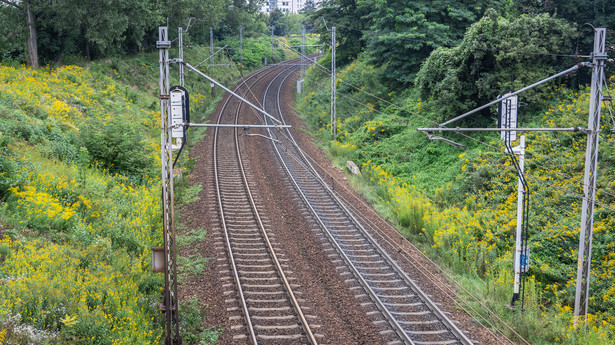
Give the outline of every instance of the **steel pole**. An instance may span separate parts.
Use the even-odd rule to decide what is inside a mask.
[[[331,74],[331,135],[332,139],[336,138],[336,30],[335,26],[332,26],[332,60],[331,65],[332,63]]]
[[[178,31],[178,51],[179,59],[183,61],[183,28],[179,26]],[[184,87],[184,66],[181,64],[179,64],[179,76],[180,86]]]
[[[574,313],[575,319],[573,324],[577,327],[580,315],[585,315],[584,321],[586,326],[587,319],[590,281],[594,210],[596,187],[599,138],[602,94],[602,86],[604,82],[604,65],[607,58],[606,49],[606,28],[596,28],[595,35],[592,68],[592,75],[589,110],[588,130],[583,191],[583,199],[579,241],[578,261]]]
[[[210,45],[211,65],[211,74],[212,78],[215,78],[214,67],[214,56],[213,37],[213,27],[210,27]],[[212,93],[212,97],[215,98],[215,86],[212,82],[211,87]]]
[[[162,202],[164,256],[165,266],[164,310],[166,314],[166,326],[165,345],[174,345],[181,344],[181,338],[179,334],[177,295],[176,249],[175,243],[173,189],[172,155],[171,142],[171,126],[170,97],[169,93],[170,87],[169,55],[168,53],[171,43],[168,39],[168,27],[159,27],[159,39],[156,44],[159,49],[159,77],[161,120],[161,160]]]
[[[522,239],[523,214],[524,210],[523,205],[524,191],[522,177],[524,173],[525,140],[525,136],[523,134],[520,138],[520,145],[514,148],[512,154],[519,154],[518,191],[517,218],[516,235],[516,243],[514,257],[514,290],[511,304],[514,304],[519,299],[520,293],[521,260],[522,250],[523,252]]]

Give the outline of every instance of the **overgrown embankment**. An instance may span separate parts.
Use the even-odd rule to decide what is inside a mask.
[[[319,67],[311,67],[298,108],[340,166],[349,158],[362,167],[362,176],[355,179],[365,196],[393,222],[405,236],[421,246],[426,253],[452,271],[458,280],[532,343],[611,344],[615,335],[615,257],[612,242],[615,211],[613,183],[615,146],[610,118],[604,119],[602,127],[593,254],[589,325],[587,333],[574,331],[572,326],[581,202],[586,136],[582,133],[559,133],[537,132],[527,133],[526,177],[530,187],[530,229],[531,265],[527,277],[525,296],[526,310],[513,312],[504,305],[510,303],[513,285],[512,256],[515,240],[517,188],[517,176],[498,134],[438,135],[462,144],[463,148],[451,146],[441,141],[429,141],[425,133],[416,132],[416,127],[437,127],[429,100],[421,100],[413,89],[388,92],[381,82],[383,68],[374,68],[361,57],[339,73],[337,107],[338,137],[330,141],[329,76]],[[551,87],[546,107],[533,112],[522,112],[522,127],[587,127],[589,89],[574,91],[561,87]]]
[[[87,68],[71,66],[33,70],[25,67],[0,65],[0,256],[0,330],[8,344],[74,343],[79,344],[159,344],[163,331],[158,309],[163,282],[161,276],[151,272],[151,248],[162,243],[160,207],[160,112],[157,94],[158,71],[157,54],[151,53],[128,59],[92,63]],[[186,78],[186,86],[191,89],[191,109],[196,118],[203,117],[214,101],[209,94],[209,83],[203,80]],[[208,53],[206,48],[195,48],[187,52],[187,59],[198,60]],[[221,78],[224,84],[238,77],[238,72],[234,67]]]

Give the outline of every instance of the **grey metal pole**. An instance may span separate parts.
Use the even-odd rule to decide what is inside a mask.
[[[301,79],[304,80],[305,78],[305,65],[307,61],[305,59],[305,53],[306,29],[305,25],[306,24],[302,25],[302,34],[301,53]]]
[[[332,69],[331,76],[331,134],[332,138],[336,138],[336,30],[335,26],[332,26],[332,66],[331,71]]]
[[[183,62],[183,28],[179,26],[178,31],[178,50],[179,60],[180,58]],[[180,86],[184,87],[184,66],[181,64],[179,64],[179,76]]]
[[[243,78],[243,52],[242,35],[242,26],[240,26],[240,74]]]
[[[519,155],[518,187],[517,210],[516,241],[514,257],[514,279],[512,303],[518,300],[520,295],[521,268],[521,257],[524,249],[522,243],[523,208],[524,190],[522,178],[524,171],[525,149],[525,135],[520,136],[520,145],[514,148],[510,153]]]
[[[274,57],[273,59],[274,51],[274,27],[272,24],[271,31],[272,42],[271,45],[271,62],[269,63],[273,64],[274,62]]]
[[[214,69],[214,54],[213,49],[214,51],[213,44],[213,27],[210,27],[210,45],[211,65],[211,76],[213,77],[215,76]],[[212,97],[216,98],[215,97],[215,86],[212,82],[211,87],[212,93]]]
[[[602,88],[604,81],[604,65],[607,58],[606,49],[606,28],[596,28],[595,35],[592,68],[592,76],[590,98],[588,126],[588,131],[583,190],[583,199],[580,231],[577,274],[574,315],[574,324],[577,328],[579,315],[585,315],[584,322],[586,326],[588,309],[591,261],[594,209],[598,168],[597,164],[599,140],[602,93]]]

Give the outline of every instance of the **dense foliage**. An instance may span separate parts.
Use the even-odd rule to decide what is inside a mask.
[[[0,280],[0,329],[7,344],[158,344],[163,331],[158,305],[161,301],[161,275],[150,272],[151,247],[161,245],[160,189],[159,104],[156,96],[157,58],[155,53],[131,59],[114,59],[106,63],[92,62],[87,69],[75,66],[33,69],[0,65]],[[211,111],[212,100],[209,94],[209,82],[187,77],[185,85],[191,89],[191,107],[196,115]],[[187,48],[186,57],[190,62],[208,54],[208,48]],[[240,75],[232,64],[220,80],[226,84]],[[195,339],[214,337],[218,331],[202,331]],[[189,275],[181,268],[180,275]]]
[[[435,49],[441,47],[457,48],[469,26],[485,16],[488,9],[497,10],[510,24],[508,34],[515,38],[525,38],[530,28],[519,28],[526,32],[518,34],[511,31],[513,26],[522,22],[517,18],[526,13],[525,18],[553,18],[539,20],[547,26],[549,21],[557,26],[553,31],[542,29],[531,39],[535,42],[539,38],[548,41],[543,47],[525,47],[516,40],[506,42],[509,36],[496,34],[497,38],[485,37],[490,45],[487,49],[513,49],[536,53],[554,52],[562,54],[586,54],[593,48],[593,35],[590,28],[583,25],[588,22],[596,27],[615,28],[615,5],[612,1],[598,0],[537,1],[527,0],[500,1],[496,0],[466,1],[428,1],[368,0],[328,0],[323,2],[322,7],[309,15],[318,28],[322,44],[331,44],[331,35],[325,28],[323,18],[330,28],[337,25],[338,65],[348,64],[362,52],[367,54],[375,66],[385,66],[388,70],[380,76],[390,87],[410,86],[423,61]],[[533,64],[536,69],[553,67],[553,61],[543,59]],[[570,29],[577,33],[570,35]]]
[[[154,138],[156,121],[148,99],[107,77],[71,65],[58,69],[35,70],[0,65],[0,129],[3,138],[0,159],[2,237],[0,241],[0,274],[4,282],[1,286],[0,328],[7,329],[7,342],[17,344],[45,343],[108,344],[154,343],[161,335],[160,327],[153,321],[154,307],[159,299],[160,278],[150,273],[150,248],[161,242],[156,163],[159,159]],[[95,126],[104,134],[126,122],[132,123],[138,145],[119,146],[108,141],[88,141],[89,126]],[[143,162],[126,171],[124,166],[117,166],[116,151],[110,152],[107,145],[133,155]],[[122,132],[114,134],[122,139]]]
[[[415,75],[424,59],[428,57],[432,50],[441,46],[456,45],[463,35],[467,27],[478,19],[492,2],[488,0],[478,1],[415,1],[409,2],[401,0],[365,0],[359,2],[365,14],[362,18],[371,24],[364,35],[367,45],[367,51],[374,65],[386,65],[386,80],[408,84],[413,82]]]
[[[553,17],[547,14],[525,15],[509,19],[499,16],[494,10],[490,10],[481,20],[471,26],[458,46],[450,48],[441,47],[435,50],[424,62],[416,79],[416,86],[422,98],[431,100],[430,104],[438,122],[457,114],[465,112],[494,99],[497,94],[506,90],[517,90],[575,65],[578,60],[571,58],[564,59],[554,56],[558,54],[574,54],[574,47],[572,43],[577,36],[576,30],[564,20]],[[544,107],[545,90],[538,88],[522,95],[522,101],[538,107]],[[482,121],[482,125],[492,123],[492,121]]]
[[[88,60],[112,56],[124,56],[152,48],[158,37],[157,27],[168,22],[170,28],[184,27],[188,29],[193,41],[201,44],[209,42],[209,27],[215,28],[217,39],[232,35],[238,35],[240,25],[244,30],[244,35],[251,36],[262,34],[266,29],[267,15],[260,13],[261,0],[181,0],[177,1],[133,0],[78,1],[72,0],[47,1],[43,0],[1,0],[0,5],[0,27],[5,34],[0,39],[0,59],[26,62],[37,68],[39,57],[42,63],[54,62],[60,65],[63,60],[82,57]],[[176,37],[176,30],[170,30],[171,38]]]

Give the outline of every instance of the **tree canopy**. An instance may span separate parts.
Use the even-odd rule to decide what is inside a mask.
[[[577,30],[564,19],[554,17],[546,13],[538,14],[524,14],[512,19],[503,18],[494,10],[489,10],[483,18],[469,28],[460,45],[452,48],[441,47],[435,50],[425,61],[417,75],[416,85],[423,99],[430,99],[435,112],[441,116],[450,117],[488,102],[507,89],[517,89],[545,78],[575,64],[576,60],[570,58],[564,59],[551,54],[573,54]],[[543,87],[523,94],[523,101],[533,103],[545,98]]]
[[[85,0],[81,1],[73,0],[0,0],[0,28],[7,34],[0,38],[0,58],[4,60],[9,59],[21,62],[27,61],[34,67],[38,66],[39,57],[46,63],[53,62],[60,63],[63,56],[81,56],[89,60],[98,58],[136,53],[140,50],[150,48],[157,39],[157,27],[166,24],[167,20],[170,28],[185,27],[190,26],[188,38],[201,43],[209,41],[209,28],[214,27],[218,36],[238,34],[240,25],[244,27],[244,35],[248,36],[255,33],[264,33],[267,15],[260,13],[261,0]],[[177,30],[170,30],[170,36],[176,35]]]
[[[372,58],[374,64],[387,66],[386,75],[389,80],[405,84],[411,83],[423,60],[437,47],[444,46],[456,45],[463,36],[468,26],[480,18],[485,10],[493,1],[488,0],[474,1],[467,0],[459,1],[432,1],[424,0],[408,2],[401,0],[359,0],[359,7],[363,8],[363,19],[371,23],[364,37],[367,44],[368,53]]]

